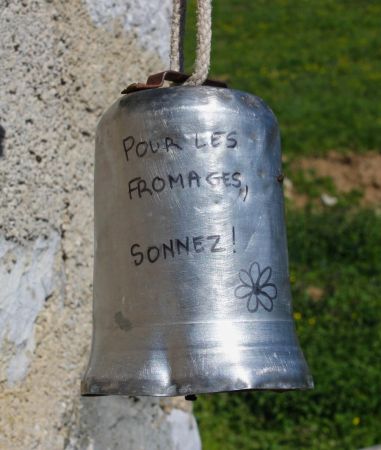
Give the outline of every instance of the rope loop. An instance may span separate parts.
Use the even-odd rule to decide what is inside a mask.
[[[197,38],[196,57],[193,72],[184,85],[194,86],[203,84],[208,76],[210,65],[211,41],[212,33],[211,20],[212,0],[197,0]],[[173,8],[171,30],[170,61],[171,70],[183,71],[183,62],[184,34],[185,28],[186,0],[173,0]]]
[[[171,31],[170,54],[170,70],[179,72],[183,72],[184,68],[183,64],[184,62],[184,54],[183,50],[184,46],[185,21],[186,13],[186,0],[173,0],[173,7],[172,16]]]

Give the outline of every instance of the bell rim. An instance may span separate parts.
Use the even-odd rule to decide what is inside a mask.
[[[224,389],[210,387],[210,388],[180,388],[176,391],[172,392],[164,392],[134,389],[129,388],[129,382],[124,381],[114,382],[112,388],[104,386],[110,386],[110,382],[105,381],[87,380],[85,379],[81,380],[81,397],[88,397],[115,396],[115,395],[145,397],[178,397],[192,395],[213,394],[234,392],[238,393],[243,392],[254,391],[259,392],[263,391],[280,392],[278,393],[293,391],[305,391],[314,389],[315,385],[312,376],[308,373],[305,377],[304,382],[294,383],[281,383],[277,382],[271,383],[267,382],[256,386],[255,381],[250,387],[242,388],[237,388],[231,387]]]
[[[206,91],[219,93],[223,95],[224,93],[231,94],[235,94],[237,100],[240,96],[240,100],[245,102],[247,96],[252,97],[255,101],[259,101],[260,105],[258,103],[254,106],[269,109],[277,122],[275,114],[265,100],[257,94],[243,90],[229,87],[224,87],[208,85],[176,85],[174,86],[168,86],[155,89],[140,90],[126,94],[122,94],[115,102],[116,104],[123,103],[137,96],[141,96],[154,97],[171,93],[173,94],[179,91],[187,92],[192,91]],[[252,109],[252,105],[247,105],[249,110]]]

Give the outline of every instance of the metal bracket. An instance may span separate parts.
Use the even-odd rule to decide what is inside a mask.
[[[143,90],[158,88],[162,87],[165,81],[173,82],[179,84],[184,83],[190,76],[190,75],[182,73],[175,71],[170,70],[154,74],[149,76],[146,83],[134,83],[130,85],[120,93],[127,94],[138,91]],[[221,81],[208,79],[202,84],[204,85],[218,87],[223,88],[227,88],[227,84]]]

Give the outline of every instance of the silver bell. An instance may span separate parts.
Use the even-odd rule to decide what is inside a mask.
[[[172,396],[238,390],[287,390],[312,388],[313,383],[295,333],[292,312],[282,185],[280,140],[277,121],[273,113],[260,98],[240,91],[210,86],[178,86],[129,93],[116,101],[102,117],[97,130],[95,168],[95,258],[94,281],[94,328],[91,357],[82,385],[82,395],[129,395]]]

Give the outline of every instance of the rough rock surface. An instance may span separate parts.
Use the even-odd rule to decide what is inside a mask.
[[[190,412],[184,405],[175,406],[152,399],[110,398],[79,400],[79,381],[87,360],[91,335],[93,210],[92,206],[94,133],[97,120],[128,82],[145,80],[147,74],[166,68],[158,54],[164,55],[168,44],[168,1],[163,2],[163,13],[148,14],[146,1],[68,0],[0,0],[0,62],[0,325],[0,448],[16,450],[35,449],[183,449],[182,438],[191,450],[200,448],[197,428]],[[152,21],[143,34],[137,17],[144,9],[144,22]],[[160,1],[151,3],[159,11]]]

